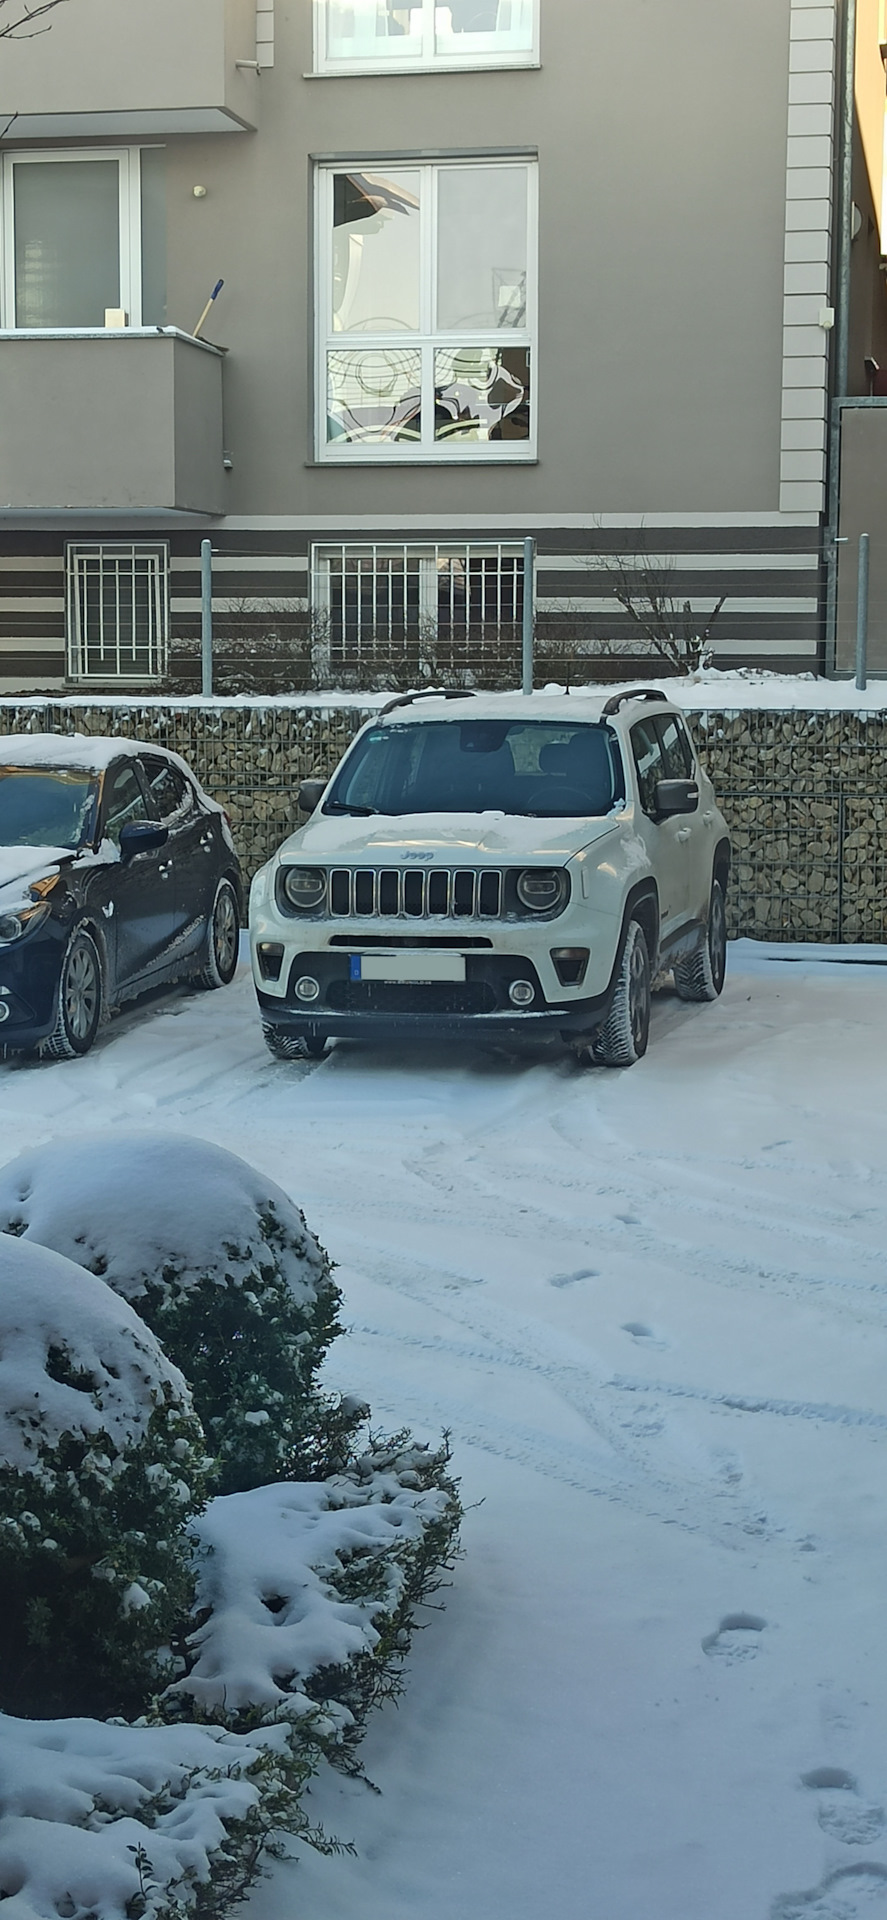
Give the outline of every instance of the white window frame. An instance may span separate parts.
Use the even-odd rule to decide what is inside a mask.
[[[472,69],[536,67],[540,64],[539,37],[539,20],[541,0],[526,0],[532,12],[532,34],[530,48],[508,51],[502,46],[481,50],[475,45],[470,50],[438,52],[435,46],[435,24],[436,0],[413,0],[413,8],[423,12],[422,34],[404,36],[404,51],[386,55],[358,52],[351,56],[336,56],[329,51],[328,19],[328,0],[314,0],[314,71],[319,74],[404,73],[427,71],[456,71]],[[415,40],[418,44],[411,47],[407,42]]]
[[[166,541],[108,541],[69,541],[65,551],[66,595],[66,657],[68,678],[77,682],[141,684],[161,679],[166,674],[169,642],[169,547]],[[122,669],[119,626],[115,639],[106,651],[116,654],[116,670],[105,667],[90,672],[88,661],[94,642],[81,629],[79,588],[84,560],[98,560],[101,568],[109,561],[124,558],[146,557],[154,562],[151,600],[153,608],[153,633],[148,642],[148,665],[142,669]]]
[[[392,156],[386,161],[360,159],[320,165],[316,168],[315,343],[315,458],[323,465],[528,463],[535,460],[538,378],[537,271],[538,255],[538,162],[525,157],[494,155],[419,163]],[[527,299],[525,327],[450,331],[432,329],[436,279],[437,231],[437,178],[448,168],[467,169],[473,165],[484,170],[501,167],[524,172],[527,178]],[[420,329],[416,332],[333,332],[332,324],[333,246],[333,184],[335,176],[356,170],[385,175],[386,167],[421,175],[422,229],[420,240]],[[530,431],[527,440],[447,443],[433,440],[435,350],[487,347],[527,347],[530,367]],[[327,436],[328,395],[327,356],[331,351],[387,349],[398,351],[413,348],[421,355],[421,413],[425,426],[421,443],[328,441]]]
[[[128,327],[141,326],[142,293],[141,280],[141,226],[140,149],[136,147],[83,148],[72,150],[15,151],[0,157],[0,180],[2,187],[0,270],[0,327],[4,331],[35,331],[92,332],[96,329],[17,329],[15,314],[15,230],[14,175],[16,166],[60,162],[73,165],[90,160],[115,160],[118,165],[118,198],[120,281],[118,304],[126,313]]]
[[[524,549],[521,542],[430,540],[415,539],[402,542],[391,539],[375,541],[318,542],[310,547],[310,607],[319,629],[332,613],[332,563],[360,565],[375,575],[377,561],[403,560],[404,578],[411,569],[417,584],[417,618],[421,631],[430,636],[437,635],[439,611],[439,562],[495,560],[499,568],[498,616],[487,623],[498,628],[518,625],[515,615],[503,614],[501,582],[503,560],[514,569],[515,588],[523,576]],[[375,624],[367,632],[367,646],[363,650],[359,632],[356,653],[371,665],[380,640],[393,649],[400,638],[389,623],[389,634],[379,634]],[[316,664],[330,666],[332,635],[315,649]],[[459,635],[456,629],[452,637],[458,646]],[[320,653],[325,652],[328,658],[321,662]]]

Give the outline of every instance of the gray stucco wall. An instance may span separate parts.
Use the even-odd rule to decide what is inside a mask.
[[[334,526],[342,513],[755,512],[778,508],[784,192],[788,87],[789,0],[687,0],[667,9],[638,0],[590,8],[543,0],[540,70],[311,79],[310,10],[306,0],[279,0],[275,67],[258,78],[259,130],[256,136],[169,141],[169,319],[187,329],[219,274],[227,281],[207,332],[231,350],[226,369],[226,439],[234,457],[225,506],[229,513],[318,513]],[[538,147],[540,171],[539,467],[486,469],[313,470],[309,372],[312,336],[311,156],[511,150]]]

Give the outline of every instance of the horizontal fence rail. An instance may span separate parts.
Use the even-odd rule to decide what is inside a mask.
[[[811,712],[711,712],[687,716],[731,829],[734,851],[728,902],[730,934],[785,941],[887,942],[887,715]],[[365,706],[328,706],[249,701],[100,703],[33,699],[0,702],[0,733],[45,732],[123,735],[163,745],[183,754],[207,789],[228,811],[246,876],[250,877],[302,820],[296,804],[300,780],[329,775],[371,709]]]

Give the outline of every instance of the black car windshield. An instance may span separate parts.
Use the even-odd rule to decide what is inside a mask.
[[[41,846],[74,850],[80,847],[92,818],[96,791],[96,778],[84,770],[0,766],[0,846]]]
[[[605,816],[625,792],[621,758],[614,734],[602,723],[480,718],[370,726],[334,779],[323,804],[324,814],[400,814],[492,811],[543,818]]]

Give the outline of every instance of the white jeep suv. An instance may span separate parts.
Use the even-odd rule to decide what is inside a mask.
[[[311,817],[255,876],[249,905],[252,964],[267,1045],[279,1058],[321,1053],[328,1037],[558,1033],[585,1058],[613,1066],[631,1065],[646,1051],[652,984],[668,968],[682,998],[713,1000],[723,985],[726,949],[725,897],[730,863],[729,832],[680,714],[661,692],[641,688],[615,694],[533,695],[410,694],[391,702],[358,733],[329,782],[303,781],[298,803]]]

